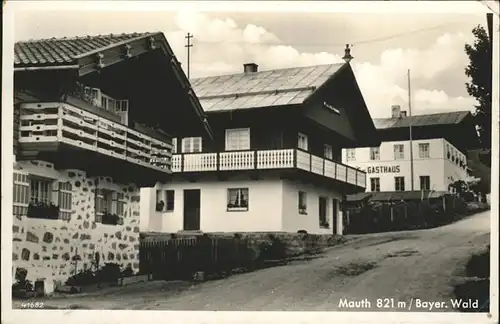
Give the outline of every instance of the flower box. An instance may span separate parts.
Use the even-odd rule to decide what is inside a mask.
[[[102,216],[102,224],[109,225],[118,225],[119,221],[119,216],[115,214],[108,213],[104,213]]]
[[[28,205],[27,216],[28,218],[47,219],[58,219],[59,217],[59,207],[51,203],[50,204],[38,202],[39,203],[31,203]]]

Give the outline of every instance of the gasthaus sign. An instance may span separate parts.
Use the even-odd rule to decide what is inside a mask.
[[[400,171],[400,166],[398,165],[394,166],[372,166],[367,168],[367,173],[369,174],[373,174],[392,173],[399,173]]]

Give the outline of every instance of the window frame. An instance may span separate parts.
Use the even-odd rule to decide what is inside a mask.
[[[306,134],[299,132],[297,136],[297,148],[304,151],[308,151],[308,137]]]
[[[28,178],[30,190],[30,203],[36,203],[34,199],[40,198],[36,196],[42,196],[43,188],[40,186],[42,183],[47,185],[47,190],[44,196],[45,200],[37,201],[42,203],[49,204],[54,203],[54,199],[53,195],[55,190],[53,190],[54,180],[34,175],[29,175]],[[39,185],[38,189],[34,190],[34,183],[38,183]],[[33,195],[34,191],[36,191],[37,195]]]
[[[228,188],[227,191],[227,212],[242,211],[248,211],[249,209],[249,188]],[[233,196],[231,193],[233,192],[236,191],[236,198],[234,203],[230,200]],[[241,198],[242,200],[242,196],[247,198],[246,199],[246,205],[242,203]]]
[[[47,218],[42,218],[48,220],[59,220],[70,221],[73,209],[73,184],[69,181],[61,181],[57,179],[49,178],[34,174],[22,172],[14,170],[13,175],[13,216],[27,216],[29,205],[35,203],[31,194],[32,192],[32,184],[34,181],[39,182],[43,182],[47,184],[46,201],[41,201],[47,205],[52,205],[57,206],[59,210],[57,219]],[[44,190],[40,188],[36,190],[38,191]]]
[[[307,192],[298,190],[298,210],[299,214],[303,215],[307,215]]]
[[[102,216],[107,213],[108,214],[116,215],[119,217],[121,216],[117,214],[117,192],[111,189],[105,188],[95,188],[95,204],[94,208],[95,214],[95,222],[103,225],[107,225],[114,226],[120,225],[119,222],[115,225],[111,224],[102,224]],[[104,205],[108,205],[111,210],[102,211],[97,208],[102,206],[98,206],[98,202],[99,198],[104,200]],[[103,192],[105,196],[101,194]],[[106,199],[103,198],[106,197]]]
[[[395,191],[402,192],[400,191],[405,191],[405,177],[403,176],[396,176],[395,178],[394,176],[395,186]],[[401,183],[402,184],[402,188],[397,189],[399,188],[397,187],[401,187]],[[400,182],[398,182],[398,180],[403,180]]]
[[[333,160],[333,146],[329,144],[324,144],[324,158],[331,160]]]
[[[430,180],[431,180],[429,175],[423,175],[425,176],[420,175],[419,178],[420,190],[431,190],[431,184]],[[423,179],[426,179],[427,183],[427,188],[423,188],[422,183],[423,185]]]
[[[203,149],[203,141],[202,137],[185,137],[187,138],[182,138],[181,145],[181,152],[184,153],[201,153]],[[199,149],[195,151],[195,143],[198,139],[199,141]],[[189,143],[189,145],[186,144]]]
[[[251,141],[251,131],[249,127],[244,128],[235,128],[225,129],[225,151],[246,151],[250,150],[251,146],[250,139]],[[248,145],[240,145],[240,138],[243,134]],[[235,141],[232,146],[230,142],[235,140],[234,138],[231,138],[232,133],[236,135],[236,142]],[[232,148],[233,145],[236,148]]]
[[[347,148],[346,151],[346,160],[347,162],[352,161],[356,161],[356,149],[354,148]]]
[[[404,144],[394,144],[393,146],[394,160],[404,160],[405,158],[405,149]],[[400,149],[397,149],[398,148]]]
[[[370,191],[373,192],[380,192],[380,177],[371,177],[370,180]],[[374,187],[375,187],[375,189],[379,188],[377,189],[379,190],[374,190]]]
[[[380,160],[380,147],[370,147],[370,160],[372,161],[376,161]]]
[[[177,154],[177,138],[172,138],[172,154]]]
[[[328,197],[323,196],[319,196],[318,199],[318,209],[319,227],[322,229],[328,229],[330,228],[329,219],[329,211],[328,204],[329,200]],[[324,203],[324,215],[322,215],[322,210],[321,206],[323,201]]]
[[[419,150],[419,158],[423,159],[427,159],[430,158],[430,143],[420,143],[418,144]],[[426,150],[423,150],[423,148],[426,148]]]
[[[164,191],[165,197],[165,207],[164,212],[173,212],[175,209],[175,190],[171,189],[168,189]],[[169,197],[169,193],[173,194]],[[168,198],[171,198],[171,202],[170,199]]]

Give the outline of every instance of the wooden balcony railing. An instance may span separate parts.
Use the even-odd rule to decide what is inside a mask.
[[[76,107],[66,103],[57,102],[53,103],[27,103],[21,104],[20,131],[19,143],[31,146],[38,144],[62,143],[96,152],[146,167],[166,172],[171,172],[172,144],[155,138],[126,126],[85,110]]]
[[[174,154],[172,158],[172,172],[191,172],[220,171],[266,169],[288,169],[297,168],[364,188],[366,187],[366,173],[346,165],[316,156],[304,151],[297,149],[282,149],[276,150],[241,151],[231,152],[207,153],[194,153]]]

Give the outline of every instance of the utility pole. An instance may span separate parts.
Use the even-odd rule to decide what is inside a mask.
[[[411,118],[412,114],[411,109],[411,92],[410,73],[410,69],[408,69],[408,107],[409,127],[409,131],[410,153],[410,177],[411,191],[414,191],[414,166],[413,147],[413,140],[412,127]]]
[[[190,77],[190,55],[191,47],[193,47],[193,43],[192,45],[191,40],[193,37],[193,35],[188,32],[186,36],[185,37],[187,42],[185,46],[187,49],[187,74],[188,80]]]

